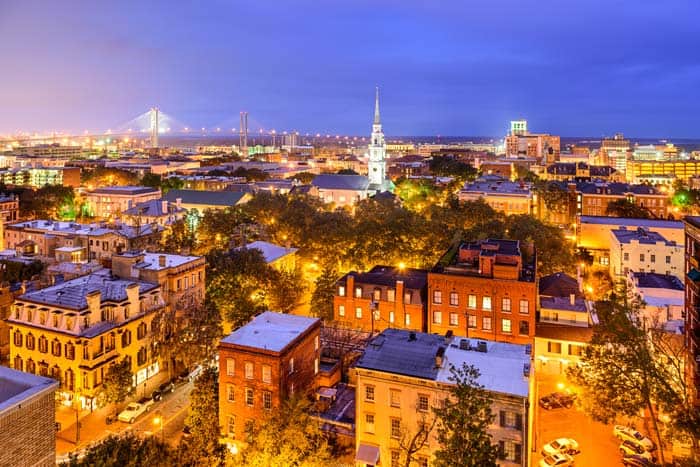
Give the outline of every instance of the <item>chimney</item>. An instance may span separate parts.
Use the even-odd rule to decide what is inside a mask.
[[[176,198],[176,205],[177,209],[180,209],[181,207],[182,202],[182,198]]]
[[[411,341],[415,341],[416,339],[416,333],[414,332],[410,332],[409,335],[408,340]]]
[[[441,368],[443,364],[444,356],[446,348],[442,346],[440,346],[437,350],[435,356],[435,364],[436,368]]]
[[[168,202],[167,200],[163,200],[162,199],[161,204],[162,202],[161,207],[163,214],[167,214],[168,212]]]
[[[164,255],[159,255],[159,267],[161,267],[161,268],[166,266],[166,256]]]
[[[570,295],[570,303],[572,306],[575,305],[576,294],[572,293]]]

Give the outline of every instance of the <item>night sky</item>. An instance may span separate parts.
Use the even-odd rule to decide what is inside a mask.
[[[189,127],[237,127],[239,110],[248,110],[252,128],[364,135],[370,132],[375,84],[382,88],[382,115],[386,135],[504,135],[512,118],[528,118],[531,130],[571,136],[599,136],[621,131],[633,137],[699,137],[700,81],[700,7],[697,0],[541,0],[367,1],[363,0],[131,1],[60,1],[0,0],[0,132],[98,129],[115,128],[156,105]]]

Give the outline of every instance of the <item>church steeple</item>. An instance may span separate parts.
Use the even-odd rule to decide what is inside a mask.
[[[381,124],[380,118],[379,101],[379,90],[378,86],[376,87],[375,100],[374,122],[375,126]]]

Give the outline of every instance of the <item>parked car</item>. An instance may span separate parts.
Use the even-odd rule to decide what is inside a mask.
[[[541,452],[544,457],[549,456],[558,453],[573,455],[580,453],[579,445],[576,441],[570,438],[559,438],[549,443],[544,445]]]
[[[633,467],[655,467],[657,464],[652,460],[640,455],[635,454],[633,455],[623,456],[622,461],[623,465]]]
[[[545,409],[564,408],[571,408],[573,405],[576,398],[576,394],[571,394],[559,392],[555,392],[544,396],[540,398],[539,403],[541,407]]]
[[[171,393],[175,390],[175,386],[173,382],[169,381],[160,385],[158,389],[154,390],[152,394],[152,398],[154,401],[158,401],[162,399],[166,394]]]
[[[540,461],[539,466],[542,467],[566,467],[574,465],[574,461],[573,457],[567,454],[562,454],[558,453],[550,456],[547,456]]]
[[[630,440],[625,440],[620,444],[619,449],[623,457],[635,455],[645,458],[654,462],[656,461],[655,457],[648,451],[643,448],[642,446]]]
[[[643,435],[638,431],[631,427],[620,425],[615,425],[613,429],[613,435],[623,441],[625,440],[629,440],[639,445],[648,451],[652,451],[656,448],[655,444],[647,437]]]
[[[188,375],[187,377],[190,382],[195,380],[202,373],[203,369],[202,365],[197,365]]]
[[[127,405],[127,406],[118,416],[118,420],[128,423],[133,424],[136,419],[150,410],[153,400],[148,398],[144,398],[137,402],[133,402]]]

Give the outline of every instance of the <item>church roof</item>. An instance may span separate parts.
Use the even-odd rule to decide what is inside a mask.
[[[364,191],[369,188],[369,181],[368,177],[360,175],[321,174],[315,177],[312,181],[312,186],[322,189],[335,190],[345,190]]]

